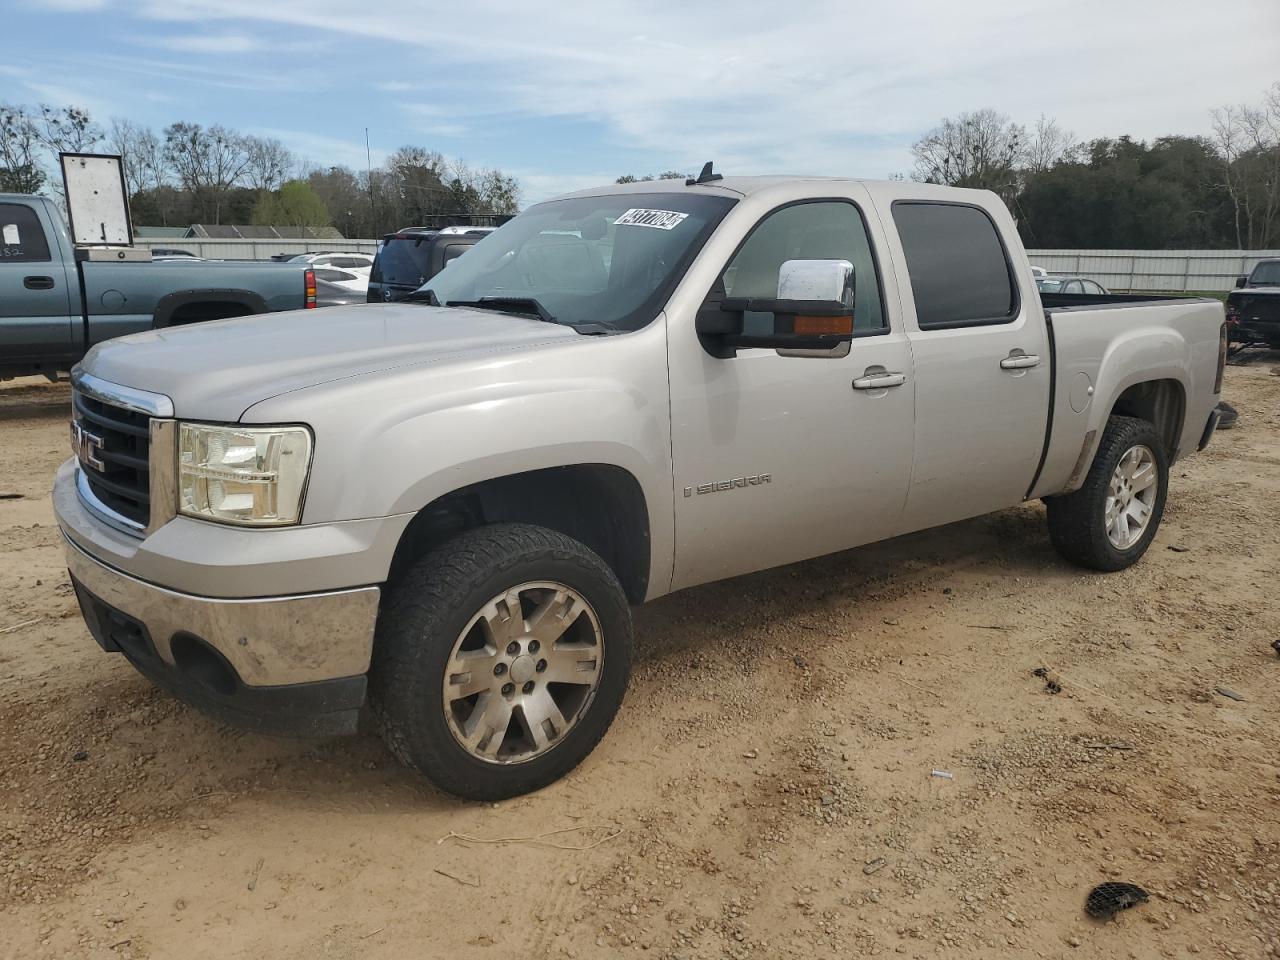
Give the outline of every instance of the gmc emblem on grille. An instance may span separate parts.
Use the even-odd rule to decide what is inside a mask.
[[[70,424],[70,432],[71,446],[74,454],[81,463],[100,472],[105,472],[106,467],[99,455],[105,443],[101,437],[90,432],[83,427],[79,421],[72,420]]]

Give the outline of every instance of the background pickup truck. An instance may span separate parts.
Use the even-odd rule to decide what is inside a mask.
[[[1227,296],[1226,307],[1231,341],[1243,344],[1265,344],[1274,349],[1280,349],[1280,259],[1260,261],[1248,276],[1239,276],[1235,289]]]
[[[137,331],[214,319],[308,307],[308,265],[228,261],[105,262],[79,260],[54,203],[45,197],[0,194],[0,378],[67,371],[95,343]]]
[[[509,797],[544,785],[574,768],[606,733],[626,689],[632,646],[631,605],[698,584],[821,555],[1044,498],[1050,541],[1073,564],[1113,571],[1138,561],[1158,531],[1173,462],[1210,441],[1226,349],[1223,305],[1216,300],[1041,296],[1009,213],[992,193],[913,184],[790,178],[719,178],[709,172],[683,186],[615,185],[536,205],[485,238],[406,301],[246,319],[128,337],[94,347],[74,374],[76,456],[59,469],[53,496],[83,614],[98,642],[182,697],[232,721],[275,732],[351,733],[367,697],[392,752],[450,792],[474,798]]]

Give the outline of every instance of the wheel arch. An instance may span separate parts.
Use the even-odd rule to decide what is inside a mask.
[[[174,292],[166,295],[158,300],[153,316],[153,327],[160,328],[174,325],[176,317],[180,323],[183,314],[193,312],[211,314],[197,319],[205,320],[221,318],[217,315],[223,308],[232,308],[221,317],[241,316],[268,312],[268,306],[264,298],[254,291],[241,289],[197,289]]]
[[[1112,404],[1107,416],[1120,415],[1145,420],[1154,426],[1162,439],[1169,462],[1173,462],[1177,457],[1185,420],[1187,403],[1185,386],[1178,378],[1164,377],[1156,379],[1146,379],[1130,384],[1121,391]]]
[[[475,482],[439,496],[418,510],[400,537],[391,562],[390,577],[461,530],[498,522],[524,522],[553,529],[582,543],[598,554],[617,576],[631,604],[641,604],[649,592],[652,548],[649,510],[641,484],[628,469],[608,463],[577,463],[503,475]]]

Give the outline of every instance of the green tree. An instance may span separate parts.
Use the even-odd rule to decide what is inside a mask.
[[[332,224],[330,213],[319,196],[306,181],[292,180],[283,184],[278,191],[263,193],[252,211],[251,222],[255,225],[306,227],[326,227]]]

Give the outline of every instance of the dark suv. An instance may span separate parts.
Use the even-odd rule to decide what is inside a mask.
[[[403,299],[420,287],[500,225],[511,219],[511,215],[451,215],[439,218],[441,222],[426,226],[407,227],[383,237],[371,271],[367,295],[368,302],[388,302]]]

